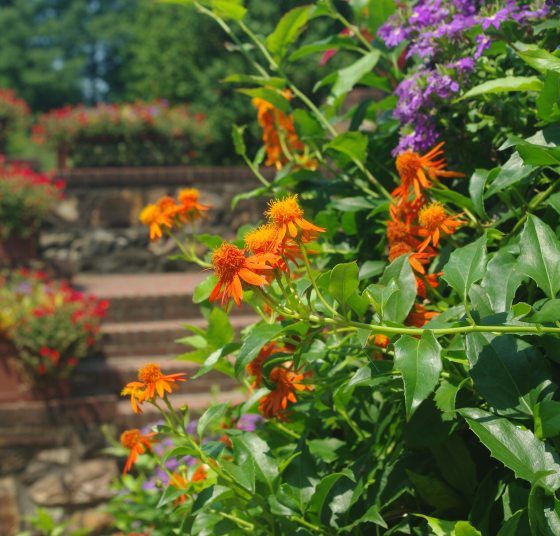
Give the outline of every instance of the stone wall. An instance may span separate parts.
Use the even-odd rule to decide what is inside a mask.
[[[138,216],[142,207],[165,195],[174,195],[179,188],[196,187],[201,191],[202,201],[213,206],[209,218],[200,225],[200,232],[232,237],[241,225],[256,221],[262,211],[264,202],[260,199],[241,201],[234,211],[230,209],[232,199],[238,194],[251,190],[261,184],[246,167],[183,167],[74,169],[59,172],[59,176],[67,182],[66,197],[60,204],[55,215],[50,218],[40,236],[40,256],[63,275],[79,272],[111,273],[159,272],[186,268],[166,259],[174,249],[173,244],[162,241],[150,245],[147,228],[139,223]]]

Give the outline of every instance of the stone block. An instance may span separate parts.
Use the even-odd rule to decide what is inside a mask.
[[[19,532],[21,517],[18,504],[16,483],[12,477],[0,479],[0,536],[16,536]]]

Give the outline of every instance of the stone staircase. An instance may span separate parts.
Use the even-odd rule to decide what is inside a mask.
[[[181,325],[188,324],[203,328],[206,324],[192,298],[195,287],[206,277],[208,273],[193,273],[141,274],[127,275],[81,275],[75,278],[74,283],[77,287],[102,299],[111,300],[108,315],[102,326],[102,353],[81,362],[74,373],[73,392],[81,396],[105,394],[118,395],[125,384],[136,379],[138,368],[149,362],[158,363],[165,373],[185,372],[190,379],[195,374],[199,366],[192,362],[174,359],[176,355],[193,349],[174,341],[191,334]],[[204,376],[181,385],[180,392],[173,395],[172,400],[177,407],[187,403],[193,412],[203,411],[212,401],[242,401],[243,394],[236,390],[238,383],[233,379],[214,370]],[[116,423],[130,426],[141,421],[146,422],[155,417],[149,405],[142,416],[133,415],[128,400],[124,399],[117,403]],[[255,320],[254,316],[240,309],[231,316],[232,325],[238,331]]]

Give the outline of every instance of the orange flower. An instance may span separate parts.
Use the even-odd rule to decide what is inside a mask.
[[[193,474],[190,481],[195,482],[205,480],[207,477],[207,466],[203,464],[199,465]]]
[[[194,223],[194,221],[206,216],[206,212],[212,207],[209,205],[204,205],[199,202],[200,192],[194,188],[180,190],[178,194],[179,204],[177,208],[177,213],[182,221],[190,223]]]
[[[438,284],[438,279],[444,272],[438,272],[431,274],[424,274],[420,277],[416,275],[417,291],[418,295],[423,298],[427,297],[426,283],[433,288],[437,288]]]
[[[422,274],[425,274],[425,269],[423,265],[429,264],[429,263],[436,253],[432,248],[426,248],[422,252],[417,252],[411,244],[406,242],[397,242],[392,245],[389,251],[389,258],[390,262],[403,255],[410,253],[409,262],[413,269]]]
[[[446,212],[444,206],[439,202],[434,202],[422,208],[419,214],[418,220],[421,227],[418,231],[419,236],[425,236],[426,238],[419,247],[420,251],[426,248],[431,241],[436,248],[438,245],[441,232],[447,234],[451,234],[455,232],[456,228],[461,226],[464,222],[457,219],[461,215],[449,216]]]
[[[446,163],[444,158],[434,160],[444,153],[442,149],[443,142],[435,147],[429,152],[422,156],[412,151],[406,151],[398,155],[396,161],[396,167],[402,183],[391,193],[396,197],[407,199],[411,186],[417,198],[421,198],[422,190],[431,188],[432,184],[428,179],[435,180],[439,177],[464,177],[463,173],[444,170]]]
[[[386,348],[390,342],[390,338],[385,335],[381,334],[376,334],[373,341],[374,345],[378,346],[382,348]]]
[[[267,418],[279,417],[282,420],[286,420],[286,410],[289,402],[296,403],[297,401],[294,391],[313,391],[313,386],[307,385],[300,383],[308,374],[299,374],[291,371],[283,367],[275,367],[270,374],[270,380],[276,383],[276,388],[259,401],[259,411]]]
[[[255,378],[251,386],[253,388],[259,388],[262,384],[262,367],[265,361],[274,354],[288,351],[283,347],[278,347],[276,342],[269,342],[263,347],[256,358],[251,361],[246,367],[247,373]]]
[[[316,226],[303,218],[304,212],[299,205],[297,193],[281,199],[271,200],[269,203],[269,207],[265,214],[268,218],[277,228],[277,244],[282,244],[287,236],[297,241],[308,242],[319,232],[325,232],[325,229]]]
[[[157,205],[161,212],[173,216],[178,206],[175,200],[169,196],[164,196],[158,200]]]
[[[163,234],[162,227],[172,228],[173,224],[170,213],[167,211],[162,211],[158,205],[148,204],[141,212],[139,218],[142,223],[149,226],[150,232],[150,240],[155,241],[162,237]]]
[[[257,228],[246,234],[244,238],[245,244],[249,250],[255,254],[270,253],[274,255],[274,260],[271,260],[271,266],[281,269],[285,272],[289,272],[289,268],[284,258],[291,261],[298,267],[298,262],[301,258],[301,252],[296,243],[292,240],[286,240],[281,244],[277,244],[278,230],[274,223],[268,223]]]
[[[267,158],[265,165],[275,166],[277,169],[281,169],[288,159],[283,150],[280,135],[287,149],[292,152],[298,152],[304,150],[304,145],[299,139],[295,129],[293,118],[275,107],[272,103],[260,98],[254,98],[252,102],[257,109],[257,118],[259,124],[263,130],[263,140],[265,147]],[[291,93],[288,89],[279,93],[287,100],[291,100]]]
[[[145,385],[140,382],[130,382],[121,390],[121,396],[130,396],[130,399],[133,411],[138,414],[142,413],[141,405],[146,399],[146,394],[144,389]]]
[[[137,460],[138,456],[148,451],[152,450],[151,438],[157,434],[153,432],[142,436],[140,429],[130,429],[132,430],[127,430],[122,433],[120,439],[122,445],[130,451],[127,461],[123,470],[123,474],[129,472]]]
[[[422,327],[433,318],[439,315],[439,312],[435,312],[429,311],[421,304],[415,303],[412,310],[407,317],[405,321],[405,325],[418,327],[420,328]]]
[[[154,363],[149,363],[139,369],[138,376],[139,381],[144,385],[146,400],[151,400],[155,398],[156,394],[163,399],[166,393],[172,393],[173,389],[177,389],[179,387],[174,382],[183,381],[187,381],[184,377],[187,373],[176,373],[163,375],[160,366]]]
[[[214,250],[212,257],[212,262],[218,281],[211,293],[209,299],[211,302],[221,297],[221,305],[227,304],[232,295],[237,306],[240,306],[243,295],[241,280],[252,285],[260,286],[268,284],[266,278],[256,272],[258,271],[273,269],[264,263],[274,261],[274,256],[271,254],[259,254],[249,257],[245,257],[245,251],[230,243],[224,242],[221,246]]]
[[[175,472],[170,475],[169,483],[169,487],[170,486],[178,490],[187,490],[189,486],[189,482],[184,476],[177,472]],[[184,503],[189,495],[183,494],[174,501],[174,505],[176,506],[180,503]]]

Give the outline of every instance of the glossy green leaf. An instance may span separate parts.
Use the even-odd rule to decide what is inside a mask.
[[[244,339],[242,346],[239,350],[235,365],[236,374],[240,374],[245,368],[258,354],[264,345],[275,337],[283,330],[283,326],[279,323],[273,324],[257,324]]]
[[[469,192],[473,206],[478,215],[484,218],[487,218],[484,205],[484,192],[487,181],[492,180],[491,171],[483,169],[476,169],[471,178],[469,184]],[[494,174],[498,174],[497,170]]]
[[[193,303],[198,304],[203,302],[207,300],[218,281],[215,274],[210,275],[200,283],[196,287],[193,294]]]
[[[505,524],[501,527],[496,536],[526,536],[530,533],[530,529],[528,519],[527,510],[523,509],[518,511],[511,517],[507,520]]]
[[[247,10],[243,5],[243,0],[211,0],[212,9],[215,13],[221,17],[226,19],[230,19],[238,21],[243,19],[247,11]]]
[[[534,424],[535,433],[538,438],[543,439],[560,435],[560,402],[546,399],[535,405],[534,412]]]
[[[458,411],[466,420],[470,428],[490,451],[491,455],[513,471],[517,477],[532,483],[539,472],[553,472],[539,481],[546,490],[554,491],[560,487],[560,466],[557,461],[557,457],[545,443],[536,438],[531,431],[517,426],[505,418],[496,416],[478,408],[464,408]]]
[[[525,276],[516,270],[517,261],[510,253],[505,250],[498,250],[488,263],[484,276],[481,283],[486,292],[494,313],[507,312],[510,310],[516,292]]]
[[[546,75],[543,88],[537,99],[537,114],[540,119],[550,123],[551,122],[560,120],[560,74],[549,70]]]
[[[558,193],[551,195],[547,201],[547,204],[553,208],[559,215],[560,213],[560,192],[556,192]]]
[[[543,86],[543,82],[537,77],[521,77],[507,76],[509,77],[495,79],[487,82],[482,83],[472,88],[457,100],[461,100],[487,94],[513,92],[540,91]]]
[[[197,433],[200,439],[202,438],[207,428],[215,424],[223,418],[229,406],[229,402],[220,404],[213,405],[205,411],[199,419],[197,425]]]
[[[560,321],[560,299],[546,300],[535,312],[523,318],[523,322],[540,323],[554,323]]]
[[[402,374],[404,385],[405,407],[408,420],[420,404],[424,400],[432,393],[439,379],[439,375],[442,369],[441,357],[440,356],[441,348],[431,331],[423,332],[422,338],[418,339],[403,334],[395,343],[395,349],[394,368]]]
[[[466,302],[469,291],[472,285],[481,279],[484,275],[487,261],[486,248],[486,237],[484,234],[476,241],[452,252],[448,262],[443,269],[443,277],[449,284],[461,297],[464,302]]]
[[[333,487],[341,478],[348,478],[344,473],[331,473],[323,478],[316,487],[316,489],[310,500],[308,510],[315,513],[319,514],[319,516],[325,505],[325,501]]]
[[[534,166],[555,166],[560,165],[560,147],[545,147],[527,143],[517,144],[517,150],[525,163]]]
[[[395,0],[369,0],[368,5],[368,29],[374,36],[377,32],[377,31],[395,11],[397,6]]]
[[[340,134],[324,146],[324,150],[329,150],[341,153],[353,159],[364,162],[367,154],[368,139],[365,135],[359,132],[345,132],[347,133]]]
[[[244,433],[240,435],[231,436],[236,463],[241,466],[248,461],[252,461],[254,465],[256,478],[257,480],[266,484],[269,491],[273,490],[276,481],[279,474],[278,464],[276,459],[269,454],[270,449],[266,442],[254,433]]]
[[[269,51],[277,58],[282,58],[286,53],[290,45],[296,41],[305,28],[309,20],[312,6],[307,5],[293,8],[283,16],[274,30],[266,39],[266,45]]]
[[[241,156],[245,155],[247,151],[246,146],[244,139],[244,132],[246,128],[246,125],[242,126],[232,125],[232,137],[236,154]]]
[[[360,267],[359,272],[359,279],[361,280],[370,279],[382,273],[386,265],[386,261],[376,260],[365,261]]]
[[[520,238],[521,253],[518,259],[517,267],[518,271],[533,279],[549,298],[555,298],[560,288],[560,243],[551,228],[536,216],[529,214]]]
[[[295,61],[310,55],[331,50],[346,49],[359,51],[361,50],[354,40],[348,37],[336,36],[332,36],[302,46],[293,52],[289,57],[290,61]]]
[[[234,337],[234,330],[229,320],[228,314],[223,310],[216,307],[212,311],[209,317],[207,332],[207,338],[209,345],[215,348],[219,348],[232,341]]]
[[[430,528],[433,532],[433,536],[482,536],[480,532],[476,529],[467,521],[448,521],[420,514],[414,514],[417,516],[423,518],[427,521]]]
[[[421,499],[431,506],[440,510],[455,510],[460,509],[463,502],[461,496],[442,480],[434,475],[424,475],[408,470],[407,473]]]
[[[528,415],[532,415],[532,390],[537,389],[548,376],[548,371],[545,363],[541,356],[534,349],[522,340],[511,335],[504,335],[492,338],[480,348],[477,361],[471,368],[470,373],[477,391],[495,408],[501,410],[515,408]],[[467,338],[473,338],[477,334],[469,334]]]
[[[360,80],[365,74],[371,72],[379,60],[380,56],[380,52],[377,50],[373,50],[360,58],[354,63],[338,71],[338,75],[331,92],[335,98],[347,94]]]
[[[227,460],[223,459],[220,462],[221,469],[225,471],[230,476],[240,485],[245,489],[251,493],[255,493],[255,484],[256,478],[255,471],[255,467],[253,460],[249,459],[241,466]]]
[[[520,58],[524,60],[530,66],[542,73],[549,71],[560,72],[560,58],[543,49],[539,49],[535,47],[534,49],[518,50],[516,51]]]
[[[331,270],[328,288],[329,293],[337,300],[340,305],[345,306],[351,296],[355,293],[359,286],[358,273],[358,267],[355,261],[350,263],[338,264]]]
[[[383,319],[395,322],[402,323],[408,315],[416,298],[416,282],[413,270],[411,268],[408,255],[404,255],[399,257],[387,266],[380,280],[380,284],[388,286],[394,281],[396,288],[396,292],[390,294],[383,304]]]
[[[560,533],[560,502],[553,496],[548,495],[542,487],[534,484],[529,495],[528,507],[529,523],[532,535],[537,536],[558,536]]]
[[[519,154],[515,152],[504,165],[494,171],[490,172],[487,191],[483,197],[488,198],[497,193],[503,191],[527,178],[534,170],[534,166],[527,165]]]

